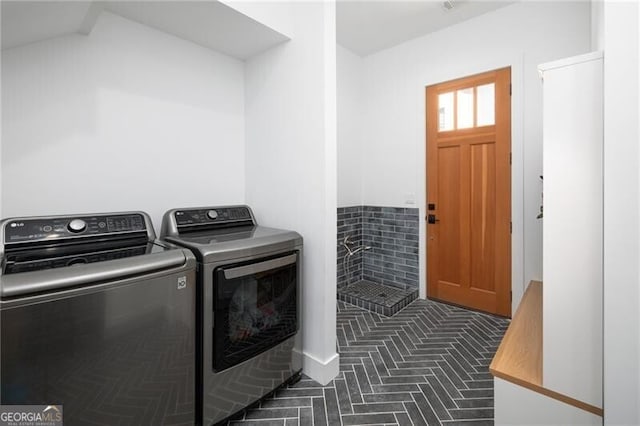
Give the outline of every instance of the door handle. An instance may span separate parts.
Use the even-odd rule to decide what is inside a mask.
[[[290,255],[270,260],[224,270],[224,275],[227,280],[239,278],[255,274],[290,265],[295,264],[297,260],[297,254],[295,253]]]
[[[430,214],[427,216],[427,220],[429,224],[436,224],[434,223],[439,222],[439,219],[437,219],[435,214]]]

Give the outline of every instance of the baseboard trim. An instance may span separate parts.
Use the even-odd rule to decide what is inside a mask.
[[[326,361],[321,361],[312,355],[305,352],[302,353],[303,359],[303,373],[324,386],[330,383],[339,373],[339,355],[337,352]]]

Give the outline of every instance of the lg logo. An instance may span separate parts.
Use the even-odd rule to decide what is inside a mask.
[[[178,291],[179,290],[186,288],[187,284],[186,276],[183,276],[178,278],[177,287]]]
[[[23,227],[24,225],[24,223],[18,222],[14,222],[9,225],[13,228],[18,227]]]

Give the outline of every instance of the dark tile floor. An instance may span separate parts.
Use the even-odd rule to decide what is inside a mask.
[[[417,300],[393,317],[389,318],[338,301],[337,335],[340,358],[340,372],[338,377],[325,387],[305,377],[297,384],[278,390],[273,397],[263,401],[229,424],[234,425],[284,426],[299,425],[493,425],[493,380],[487,369],[508,324],[507,320],[430,301]]]

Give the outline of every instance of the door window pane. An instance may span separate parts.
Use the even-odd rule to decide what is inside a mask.
[[[454,130],[454,92],[449,92],[447,93],[443,93],[438,95],[438,127],[439,131],[447,131]]]
[[[467,88],[457,91],[457,128],[459,129],[470,128],[474,126],[474,92],[473,88]]]
[[[495,86],[494,82],[489,84],[477,86],[477,126],[486,126],[495,124]]]

